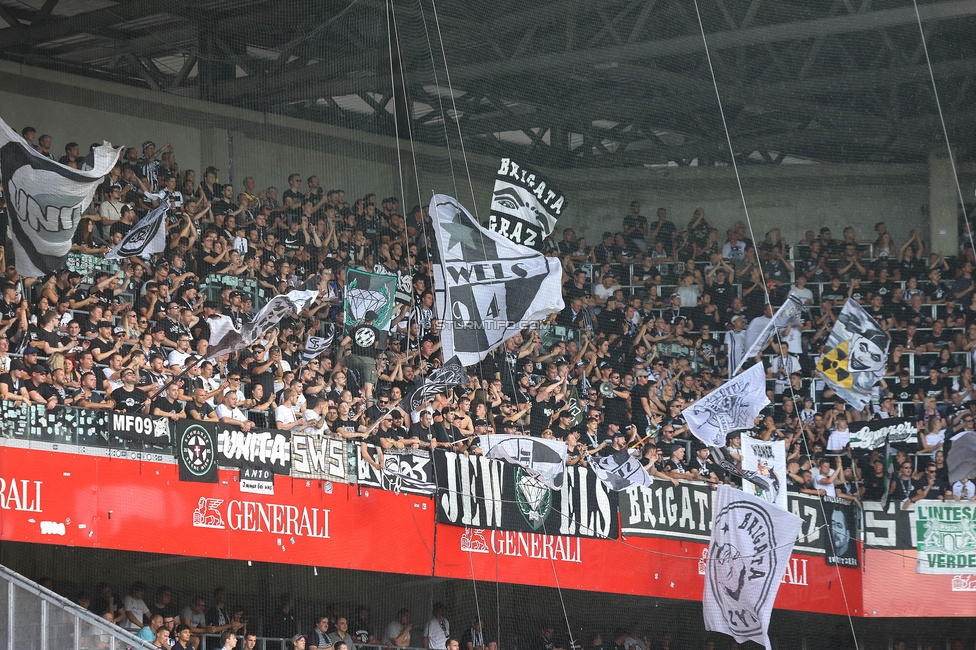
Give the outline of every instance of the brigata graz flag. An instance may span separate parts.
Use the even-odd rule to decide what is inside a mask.
[[[373,311],[378,315],[373,324],[381,332],[388,329],[392,319],[396,296],[397,284],[397,276],[373,274],[355,269],[349,269],[346,274],[346,286],[344,320],[347,329],[351,329],[362,321],[367,311]]]
[[[817,362],[816,371],[844,401],[860,411],[870,402],[872,389],[884,375],[887,365],[890,337],[867,311],[854,300],[848,298],[828,338],[823,355]]]
[[[97,186],[114,165],[121,151],[107,142],[94,149],[90,165],[80,170],[69,167],[41,155],[6,123],[0,120],[0,174],[3,180],[3,190],[11,217],[9,221],[13,234],[13,245],[18,272],[27,277],[42,276],[64,267],[76,228],[85,210],[90,205]]]
[[[502,158],[493,190],[488,228],[506,237],[517,244],[541,251],[544,238],[551,234],[559,217],[566,208],[566,197],[550,180],[540,173],[508,158]]]
[[[515,244],[499,234],[481,227],[468,211],[453,198],[445,195],[435,195],[429,205],[442,262],[434,265],[436,310],[443,326],[441,332],[444,355],[448,359],[456,354],[464,366],[476,364],[492,350],[533,322],[562,310],[564,305],[561,293],[561,266],[558,259],[547,257],[529,248]]]
[[[736,642],[753,641],[771,649],[767,631],[774,602],[802,523],[799,517],[766,501],[726,485],[719,485],[713,515],[703,597],[703,611],[706,630],[732,635]]]
[[[149,212],[128,232],[118,244],[106,253],[106,259],[123,259],[134,256],[138,256],[144,259],[149,259],[155,254],[164,252],[166,240],[166,230],[165,223],[168,205],[163,204]]]
[[[400,405],[401,409],[408,413],[418,410],[429,400],[438,394],[446,393],[450,389],[455,387],[465,382],[467,378],[466,371],[456,354],[442,366],[433,371],[425,380],[423,384],[412,393],[404,397]]]
[[[520,466],[548,487],[554,489],[561,489],[565,477],[567,449],[566,442],[516,435],[485,435],[480,437],[480,444],[485,457],[501,460],[507,463]]]
[[[769,402],[765,387],[765,376],[762,364],[755,364],[704,397],[685,408],[682,412],[693,434],[710,447],[721,447],[725,445],[727,432],[737,429],[748,429],[754,427],[754,421],[760,412]]]
[[[734,372],[738,372],[745,361],[760,354],[776,331],[800,324],[802,319],[803,305],[798,297],[790,295],[778,309],[771,319],[763,317],[753,319],[749,324],[745,333],[745,349],[736,367]]]

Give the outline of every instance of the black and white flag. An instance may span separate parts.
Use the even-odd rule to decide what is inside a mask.
[[[752,641],[771,649],[767,631],[775,599],[803,521],[800,517],[761,499],[725,485],[719,485],[713,515],[703,597],[703,611],[706,630],[729,634],[739,643]]]
[[[421,494],[434,495],[437,491],[437,487],[435,483],[423,480],[409,475],[397,470],[386,467],[383,470],[384,476],[388,483],[390,489],[397,494],[404,492],[415,494]]]
[[[561,489],[564,481],[566,466],[567,446],[563,441],[549,440],[518,435],[486,435],[480,437],[480,445],[486,457],[501,460],[510,464],[517,465],[525,469],[548,487],[554,489]]]
[[[429,205],[442,263],[434,265],[436,310],[442,325],[442,344],[445,357],[458,356],[464,366],[477,364],[492,350],[531,324],[563,309],[560,262],[526,247],[515,244],[498,233],[482,228],[463,206],[448,195],[435,195]]]
[[[882,379],[886,371],[890,339],[889,335],[871,315],[857,302],[849,298],[840,313],[828,337],[824,352],[816,365],[816,371],[844,401],[860,411],[871,401],[873,387]]]
[[[105,255],[105,259],[125,259],[129,257],[137,256],[148,260],[154,255],[164,251],[166,240],[166,217],[169,205],[160,205],[142,218],[123,238],[118,245],[109,250]]]
[[[605,457],[589,456],[588,465],[601,481],[614,491],[621,491],[634,487],[651,487],[651,476],[627,448]]]
[[[464,367],[457,356],[455,355],[442,366],[434,371],[427,377],[422,385],[409,395],[405,396],[400,405],[401,409],[408,413],[421,409],[425,403],[438,394],[442,394],[466,381],[467,375]]]
[[[498,233],[517,244],[542,251],[543,240],[553,232],[557,220],[566,208],[566,197],[550,180],[540,173],[508,158],[502,158],[496,178],[491,201],[488,229]]]
[[[212,359],[251,345],[277,324],[286,315],[301,312],[305,305],[317,297],[319,292],[312,290],[305,291],[294,290],[287,294],[277,295],[258,312],[250,323],[245,323],[238,332],[229,317],[222,315],[211,319],[211,335],[207,358]]]
[[[800,299],[790,294],[771,319],[764,316],[755,318],[749,323],[745,333],[745,348],[734,372],[738,373],[745,361],[760,354],[777,331],[801,324],[804,307]]]
[[[319,356],[331,347],[335,337],[335,324],[330,322],[325,324],[325,336],[309,336],[307,340],[303,353],[303,363],[306,364]]]
[[[852,423],[850,434],[850,447],[854,449],[876,449],[887,444],[904,442],[913,444],[918,442],[918,428],[913,418],[886,418]]]
[[[13,237],[13,249],[18,272],[25,277],[39,277],[64,268],[77,225],[91,202],[97,187],[115,164],[122,150],[106,142],[92,151],[91,164],[80,170],[69,167],[43,156],[4,122],[0,119],[0,168]]]
[[[765,375],[762,364],[756,364],[689,406],[682,411],[692,433],[709,447],[721,447],[725,445],[727,432],[737,429],[751,429],[754,425],[754,420],[769,402],[765,387]]]

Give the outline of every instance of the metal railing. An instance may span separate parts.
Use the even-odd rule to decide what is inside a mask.
[[[112,650],[130,648],[156,650],[154,646],[123,629],[38,584],[31,581],[4,566],[0,566],[0,650],[51,650],[69,648],[76,650]]]

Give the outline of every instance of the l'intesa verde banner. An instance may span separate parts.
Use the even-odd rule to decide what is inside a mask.
[[[976,505],[968,504],[950,504],[928,505],[923,502],[916,507],[916,526],[918,549],[918,559],[917,572],[927,574],[957,574],[976,573]]]

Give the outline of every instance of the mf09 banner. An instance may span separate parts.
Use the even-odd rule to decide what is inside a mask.
[[[465,456],[438,450],[433,456],[437,489],[437,522],[474,528],[507,530],[554,535],[605,538],[615,539],[618,535],[617,494],[611,491],[588,468],[568,467],[561,490],[552,489],[523,468],[480,456]]]

